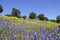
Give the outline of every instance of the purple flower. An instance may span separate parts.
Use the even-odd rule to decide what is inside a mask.
[[[46,34],[47,32],[45,28],[43,31],[43,34]]]
[[[1,36],[0,39],[1,40],[2,40]]]
[[[45,36],[43,35],[41,35],[40,40],[45,40]]]
[[[51,35],[50,32],[46,32],[45,36],[48,37],[52,36]]]
[[[16,40],[16,37],[12,34],[10,34],[11,40]]]
[[[25,38],[25,40],[29,40],[29,35],[30,34],[26,33]]]
[[[17,29],[18,33],[22,32],[22,30],[23,29],[19,28]]]
[[[34,40],[37,40],[37,33],[35,31],[34,36]]]
[[[58,33],[60,33],[60,27],[58,27]]]

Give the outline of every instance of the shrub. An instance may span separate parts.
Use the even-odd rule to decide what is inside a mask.
[[[27,16],[23,16],[23,19],[26,19]]]
[[[52,22],[56,22],[57,21],[53,19],[49,20]]]
[[[5,16],[9,16],[7,17],[13,16],[9,14],[5,14]]]

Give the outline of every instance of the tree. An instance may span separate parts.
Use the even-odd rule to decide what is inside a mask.
[[[46,17],[43,19],[46,21],[48,21],[48,18]]]
[[[32,12],[31,12],[29,16],[30,19],[35,19],[36,17],[36,13]]]
[[[2,13],[3,9],[2,5],[0,3],[0,13]]]
[[[11,15],[16,17],[20,17],[21,12],[19,12],[21,11],[15,8],[13,8],[12,11]]]
[[[56,18],[57,23],[60,23],[60,16],[59,14]]]
[[[44,20],[45,17],[44,14],[39,14],[37,18],[40,20]]]
[[[24,15],[23,17],[25,20],[27,16]]]

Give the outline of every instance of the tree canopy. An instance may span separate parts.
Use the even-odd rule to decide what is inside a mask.
[[[38,17],[39,20],[44,20],[45,17],[44,14],[39,14]]]
[[[32,12],[31,12],[29,16],[30,19],[35,19],[36,17],[36,13]]]
[[[21,13],[20,10],[19,10],[15,8],[13,8],[12,11],[11,15],[14,16],[19,17]]]
[[[1,4],[0,5],[0,13],[4,12],[3,11],[3,8]]]
[[[57,22],[60,23],[60,16],[59,14],[56,18]]]

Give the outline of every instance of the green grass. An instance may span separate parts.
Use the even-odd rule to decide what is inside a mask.
[[[7,21],[13,22],[14,25],[15,23],[14,28],[18,28],[20,26],[29,31],[32,29],[33,26],[35,29],[35,31],[39,29],[40,25],[44,25],[42,26],[49,28],[47,27],[51,27],[52,29],[52,27],[60,25],[60,24],[48,21],[41,21],[37,19],[30,19],[26,18],[25,21],[23,18],[11,17],[4,16],[0,16],[0,18],[1,18]]]

